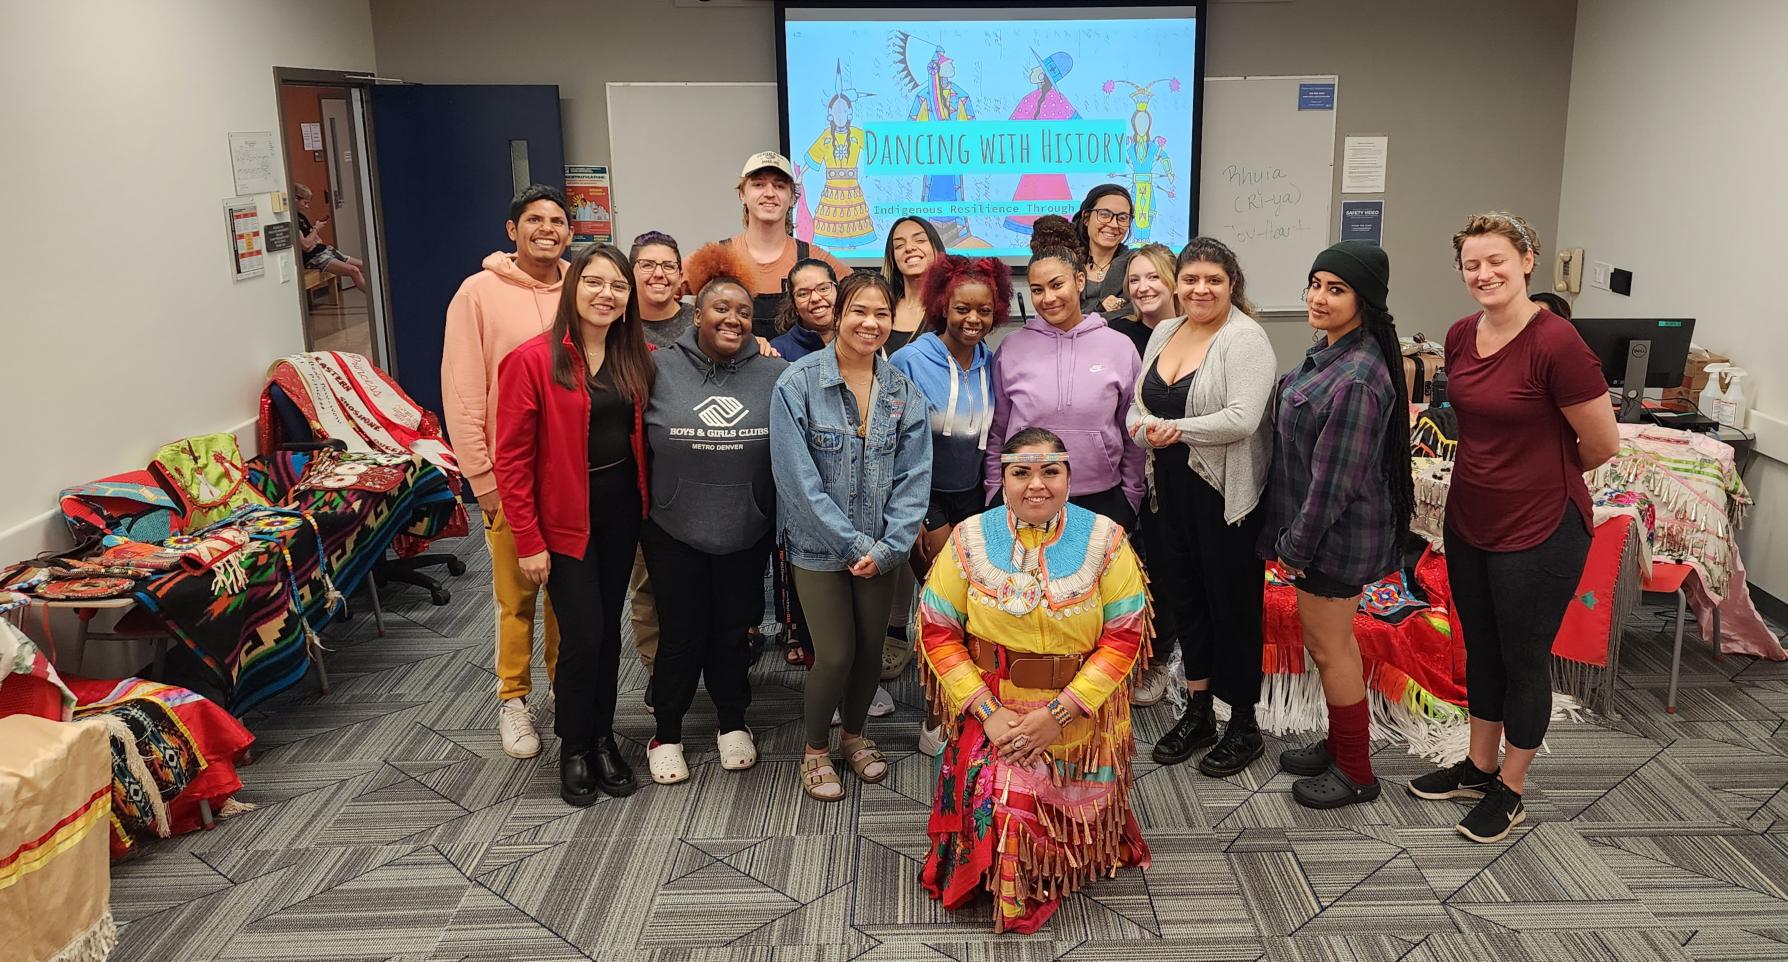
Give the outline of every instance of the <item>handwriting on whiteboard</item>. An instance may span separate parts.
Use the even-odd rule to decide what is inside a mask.
[[[1256,240],[1281,240],[1314,228],[1303,219],[1299,209],[1305,194],[1305,189],[1280,167],[1229,164],[1222,171],[1226,202],[1222,208],[1211,212],[1219,238],[1237,246]]]

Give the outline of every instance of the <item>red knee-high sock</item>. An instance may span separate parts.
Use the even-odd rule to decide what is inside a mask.
[[[1328,746],[1338,768],[1355,784],[1364,785],[1372,783],[1374,778],[1370,760],[1370,712],[1368,700],[1363,699],[1354,704],[1345,706],[1328,705],[1329,728]]]

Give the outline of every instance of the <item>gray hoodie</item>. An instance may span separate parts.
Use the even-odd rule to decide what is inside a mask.
[[[653,353],[658,372],[644,420],[650,454],[651,520],[683,544],[710,554],[727,554],[748,549],[771,530],[776,498],[771,471],[769,436],[771,393],[788,362],[760,354],[755,339],[748,337],[733,359],[717,365],[701,351],[693,328],[670,347]]]

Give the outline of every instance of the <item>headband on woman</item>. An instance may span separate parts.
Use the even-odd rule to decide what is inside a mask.
[[[1059,452],[1020,452],[1000,455],[1001,464],[1031,464],[1068,463],[1069,457],[1067,451]]]

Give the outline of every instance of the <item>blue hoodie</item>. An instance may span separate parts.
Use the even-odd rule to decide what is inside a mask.
[[[803,326],[798,325],[770,340],[771,347],[778,352],[783,359],[791,363],[826,347],[825,342],[819,333]]]
[[[961,369],[938,334],[928,333],[894,353],[890,363],[916,384],[927,399],[933,448],[932,490],[957,493],[982,486],[984,454],[993,412],[993,387],[990,372],[992,353],[984,344],[977,343],[968,370]]]

